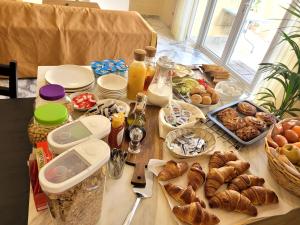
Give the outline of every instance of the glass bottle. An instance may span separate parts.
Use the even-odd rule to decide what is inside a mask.
[[[146,66],[144,61],[146,53],[144,50],[140,49],[136,49],[134,52],[134,60],[129,67],[128,74],[127,96],[128,99],[134,100],[138,92],[139,92],[143,91],[146,74]]]
[[[127,118],[127,125],[128,127],[132,125],[133,121],[134,121],[136,116],[137,110],[144,110],[144,109],[146,105],[146,95],[140,92],[136,96],[136,101],[134,109],[130,112]]]
[[[146,68],[147,68],[145,81],[144,86],[144,91],[147,91],[150,84],[154,76],[155,72],[155,60],[156,48],[151,46],[146,46],[145,48],[146,52],[146,56],[145,60]]]
[[[158,59],[156,67],[156,71],[153,79],[148,89],[147,93],[148,99],[151,104],[163,107],[169,103],[169,102],[172,98],[172,75],[174,67],[174,62],[166,56],[163,56]]]

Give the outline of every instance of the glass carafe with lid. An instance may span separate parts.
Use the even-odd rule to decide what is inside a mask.
[[[156,72],[147,92],[148,100],[151,104],[163,107],[169,103],[169,102],[172,98],[172,74],[174,67],[174,63],[171,59],[166,56],[163,56],[158,59],[156,66]]]

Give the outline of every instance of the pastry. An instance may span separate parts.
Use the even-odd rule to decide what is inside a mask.
[[[190,95],[199,94],[206,93],[206,91],[204,87],[205,86],[200,85],[199,86],[192,88],[190,92]]]
[[[175,206],[172,210],[175,216],[180,220],[185,223],[192,225],[214,225],[219,223],[221,221],[215,215],[210,213],[203,209],[199,203],[197,202],[190,203],[192,204],[181,206]]]
[[[240,175],[244,173],[245,171],[249,169],[250,165],[250,164],[251,163],[247,162],[241,160],[238,160],[234,161],[230,161],[226,163],[226,166],[231,166],[235,168],[237,174]]]
[[[241,139],[245,141],[247,141],[251,140],[259,135],[260,135],[260,131],[255,127],[251,126],[247,126],[242,128],[236,131],[236,135]]]
[[[212,104],[217,104],[218,103],[220,99],[218,94],[214,92],[214,94],[213,92],[211,96]]]
[[[271,125],[276,123],[276,117],[273,115],[269,113],[261,112],[257,112],[255,115],[255,117],[263,121],[268,125]]]
[[[230,181],[237,176],[238,176],[234,167],[230,166],[227,166],[219,168],[214,168],[210,170],[207,176],[204,189],[205,191],[205,195],[207,198],[211,198],[214,195],[221,185],[225,183]]]
[[[229,184],[227,188],[227,189],[232,190],[234,190],[240,192],[252,186],[261,186],[263,185],[265,181],[264,179],[257,176],[245,174],[242,174],[232,180]]]
[[[172,160],[169,160],[165,165],[163,169],[158,175],[158,180],[165,181],[175,178],[180,176],[186,172],[188,168],[188,164],[185,162],[178,162],[178,163]]]
[[[199,202],[204,209],[206,206],[204,202],[197,197],[195,191],[191,188],[193,187],[189,186],[186,188],[185,189],[179,186],[169,183],[165,185],[164,186],[164,187],[168,194],[178,202],[181,204],[189,204],[193,202]]]
[[[250,116],[254,116],[256,113],[257,112],[256,107],[249,103],[245,102],[240,102],[239,104],[238,102],[237,110],[243,114],[246,115]]]
[[[251,202],[248,198],[242,195],[238,192],[233,190],[226,190],[218,193],[209,200],[209,206],[212,208],[219,208],[224,209],[228,211],[235,211],[248,214],[248,215],[253,216],[257,216],[257,209]]]
[[[193,163],[187,175],[188,179],[188,185],[191,185],[194,190],[196,191],[204,182],[206,177],[205,173],[202,169],[202,168],[199,163]]]
[[[202,104],[207,105],[211,105],[212,101],[211,97],[209,96],[203,96],[202,99]]]
[[[235,131],[242,128],[246,126],[246,122],[245,122],[244,118],[238,117],[234,117],[236,118],[227,118],[223,120],[223,125],[228,129],[232,131]]]
[[[231,108],[227,108],[217,113],[217,116],[219,120],[224,121],[225,119],[238,117],[238,113],[235,109]]]
[[[267,204],[278,203],[278,198],[274,191],[268,189],[264,187],[258,186],[253,186],[245,190],[243,190],[241,194],[246,197],[255,205],[263,205]]]
[[[215,168],[219,168],[223,166],[229,161],[233,161],[238,159],[236,155],[231,151],[226,152],[222,153],[219,151],[215,151],[211,157],[210,156],[209,165],[209,169]]]
[[[193,104],[201,104],[202,103],[202,99],[201,95],[197,94],[193,94],[190,98]]]
[[[252,116],[246,116],[244,119],[247,125],[248,126],[252,126],[256,128],[261,131],[265,130],[267,126],[267,125],[264,121]]]

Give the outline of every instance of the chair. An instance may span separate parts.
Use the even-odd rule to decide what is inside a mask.
[[[0,64],[0,75],[6,77],[8,77],[9,83],[9,87],[4,87],[0,86],[0,95],[9,96],[7,97],[13,98],[17,98],[17,92],[18,88],[17,81],[17,64],[15,61],[11,61],[8,65],[2,64]]]

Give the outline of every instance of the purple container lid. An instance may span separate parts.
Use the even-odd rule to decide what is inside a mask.
[[[55,84],[49,84],[40,88],[39,93],[40,97],[44,99],[45,100],[54,101],[63,98],[65,95],[65,90],[62,86]]]

